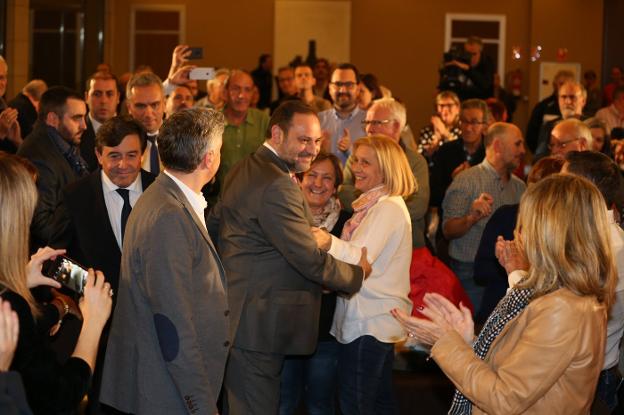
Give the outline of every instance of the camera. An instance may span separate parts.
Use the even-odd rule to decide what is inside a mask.
[[[462,70],[458,66],[452,65],[443,65],[440,71],[440,81],[438,86],[439,90],[450,90],[458,93],[463,87],[466,81],[466,78]],[[471,61],[471,54],[463,49],[463,45],[452,45],[449,50],[443,54],[443,64],[456,61],[470,65]]]

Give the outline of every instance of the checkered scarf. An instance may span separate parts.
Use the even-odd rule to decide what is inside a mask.
[[[533,295],[533,289],[522,289],[512,288],[508,292],[501,300],[489,317],[479,335],[473,345],[474,353],[482,360],[484,360],[489,350],[491,345],[509,321],[516,317],[528,305]],[[460,391],[456,389],[448,415],[468,415],[472,414],[472,402],[467,399]]]

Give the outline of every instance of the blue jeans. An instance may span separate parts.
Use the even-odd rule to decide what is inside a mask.
[[[348,344],[340,344],[340,350],[338,368],[338,374],[339,388],[338,392],[340,408],[343,415],[359,415],[374,414],[393,415],[397,413],[396,403],[394,397],[392,381],[392,368],[394,357],[394,345],[390,343],[383,343],[371,336],[365,335]]]
[[[335,398],[336,374],[338,359],[338,342],[332,340],[319,342],[315,353],[308,356],[286,356],[281,377],[280,402],[279,415],[293,415],[298,407],[300,399],[303,392],[306,410],[309,415],[335,415]]]
[[[474,310],[473,317],[480,308],[483,297],[485,291],[485,287],[478,286],[474,279],[474,262],[464,262],[451,258],[450,265],[451,270],[455,273],[466,293],[473,304]]]

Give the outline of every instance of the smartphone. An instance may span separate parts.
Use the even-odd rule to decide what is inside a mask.
[[[189,79],[192,80],[209,80],[214,78],[215,76],[215,69],[212,67],[199,67],[201,68],[196,68],[191,70],[189,74]]]
[[[54,260],[45,261],[42,268],[42,274],[57,281],[66,287],[82,295],[87,279],[88,273],[86,269],[75,261],[65,256],[60,255]]]
[[[191,52],[190,55],[186,58],[189,60],[196,60],[203,59],[203,47],[190,47]]]

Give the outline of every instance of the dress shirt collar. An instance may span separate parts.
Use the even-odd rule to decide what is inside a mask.
[[[105,193],[115,192],[120,187],[113,183],[103,170],[101,170],[101,176],[103,187]],[[125,188],[132,192],[142,193],[142,187],[141,174],[139,173],[134,181],[130,185]]]
[[[225,118],[225,125],[228,126],[232,125],[230,126],[238,127],[244,124],[254,125],[255,123],[253,117],[250,117],[250,114],[251,108],[248,109],[245,115],[245,117],[241,124],[238,125],[229,123],[228,119],[225,113],[226,106],[225,104],[221,111],[224,114]]]
[[[348,114],[345,116],[341,116],[338,112],[335,107],[333,109],[332,107],[333,114],[336,119],[340,121],[345,121],[350,119],[357,115],[361,110],[358,105],[356,105],[353,111]]]
[[[486,172],[487,172],[495,178],[501,180],[502,178],[492,165],[485,157],[481,163],[481,165]]]
[[[97,133],[102,124],[92,117],[91,113],[89,111],[88,116],[90,121],[92,125],[94,132]]]
[[[205,221],[205,210],[208,205],[202,193],[196,193],[188,186],[165,169],[164,172],[168,176],[174,181],[183,193],[186,198],[191,205],[192,208],[204,226],[206,226]]]

